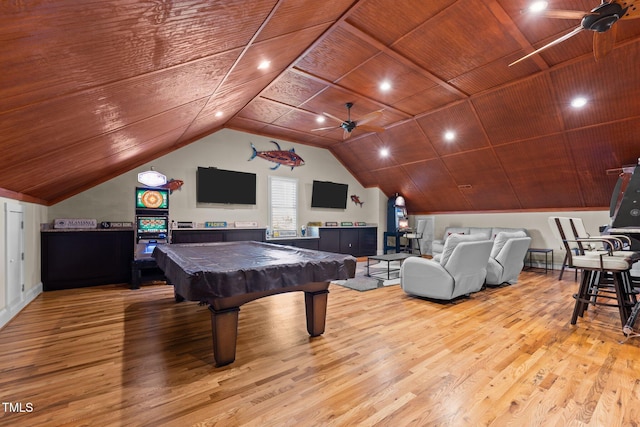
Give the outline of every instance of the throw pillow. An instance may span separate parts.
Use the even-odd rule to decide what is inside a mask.
[[[515,232],[500,232],[496,235],[492,249],[491,253],[490,258],[495,258],[500,252],[508,240],[513,238],[526,237],[526,233],[523,231],[517,231]]]

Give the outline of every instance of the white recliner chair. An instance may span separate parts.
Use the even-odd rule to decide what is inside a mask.
[[[481,290],[485,281],[487,270],[487,266],[493,243],[489,240],[478,240],[478,236],[468,235],[450,235],[446,242],[439,262],[433,260],[417,257],[408,258],[403,263],[401,269],[401,287],[407,293],[413,295],[441,300],[451,300],[457,297],[470,294]]]
[[[512,284],[517,283],[518,277],[524,266],[524,260],[531,242],[531,238],[527,236],[522,230],[517,232],[501,232],[496,235],[487,267],[487,271],[486,284],[497,286],[505,283]]]

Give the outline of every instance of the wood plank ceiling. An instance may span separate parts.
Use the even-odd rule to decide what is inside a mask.
[[[51,205],[225,127],[285,140],[329,149],[365,187],[378,186],[387,195],[403,193],[413,213],[424,212],[606,208],[617,176],[605,171],[636,163],[640,153],[640,20],[620,20],[615,48],[604,60],[596,61],[592,54],[592,32],[586,31],[512,67],[507,64],[578,26],[577,20],[532,18],[520,12],[528,6],[528,0],[328,0],[223,0],[116,0],[78,3],[74,0],[17,0],[0,2],[0,145],[4,154],[0,160],[0,195]],[[323,112],[346,119],[346,102],[353,102],[352,119],[382,109],[382,116],[369,124],[386,128],[384,132],[372,133],[356,128],[344,142],[342,128],[318,132],[316,118]],[[598,1],[550,1],[552,8],[586,11],[598,6]],[[590,100],[584,109],[572,109],[568,102],[579,94]],[[449,143],[442,134],[452,130],[457,137]],[[391,90],[381,91],[380,82],[389,81]],[[270,61],[266,69],[257,68],[261,61]],[[389,149],[388,157],[380,157],[381,148]]]

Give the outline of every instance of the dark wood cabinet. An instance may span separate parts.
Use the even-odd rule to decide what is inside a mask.
[[[83,230],[81,231],[41,231],[41,277],[44,291],[76,288],[108,284],[127,283],[131,280],[131,264],[134,254],[134,230]]]
[[[319,249],[325,251],[349,254],[358,257],[373,255],[377,254],[377,227],[344,227],[342,228],[320,228],[319,232],[320,236]]]
[[[171,231],[171,243],[201,243],[218,242],[241,241],[265,241],[266,235],[266,228],[260,228],[258,229],[175,229]]]

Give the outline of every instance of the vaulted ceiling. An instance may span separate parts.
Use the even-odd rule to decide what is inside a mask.
[[[618,21],[615,49],[597,62],[592,53],[593,32],[585,31],[513,66],[508,64],[577,27],[580,20],[533,17],[520,12],[528,6],[528,0],[279,0],[109,0],[89,3],[72,0],[16,0],[0,2],[0,195],[51,205],[225,127],[330,150],[365,187],[379,187],[386,194],[403,193],[412,212],[563,209],[608,207],[618,168],[637,162],[640,152],[640,18]],[[322,112],[346,120],[345,102],[353,102],[352,120],[382,109],[382,114],[369,124],[385,128],[383,133],[355,129],[345,141],[338,121],[315,122]],[[548,2],[555,9],[589,11],[598,5],[598,1],[557,1]],[[579,94],[589,101],[583,109],[571,109],[570,100]],[[456,132],[453,142],[443,138],[445,131]],[[388,91],[379,89],[384,80],[391,84]],[[384,147],[390,152],[386,158],[379,154]],[[311,130],[334,125],[335,129]]]

